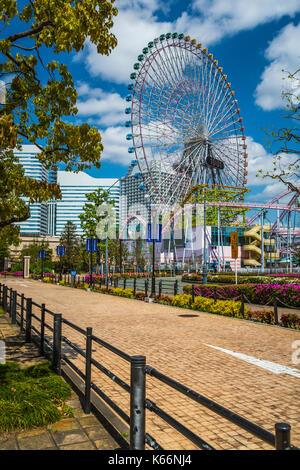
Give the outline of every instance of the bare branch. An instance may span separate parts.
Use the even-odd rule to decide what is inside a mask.
[[[54,26],[53,22],[50,20],[45,20],[35,27],[21,33],[17,33],[6,38],[8,40],[11,42],[13,42],[19,39],[21,39],[25,37],[32,36],[39,33],[40,32],[47,26],[52,25],[50,26]]]

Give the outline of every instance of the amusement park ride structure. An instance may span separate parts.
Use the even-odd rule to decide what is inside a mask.
[[[163,212],[166,207],[180,206],[179,211],[184,211],[185,204],[202,206],[204,212],[203,265],[208,261],[205,248],[207,243],[206,226],[218,226],[218,264],[219,270],[224,262],[221,226],[244,227],[244,235],[247,242],[244,246],[244,265],[264,268],[266,260],[277,262],[282,261],[283,253],[292,263],[292,253],[297,245],[300,234],[297,224],[300,210],[298,202],[298,195],[288,190],[266,203],[250,203],[245,201],[248,166],[243,122],[234,92],[217,60],[197,41],[183,34],[167,33],[149,42],[138,57],[130,77],[132,81],[128,86],[129,93],[126,97],[127,106],[124,113],[131,118],[124,125],[131,130],[125,138],[132,143],[127,152],[136,154],[128,173],[135,172],[141,183],[138,190],[146,192],[150,201]],[[172,256],[175,262],[179,262],[174,237],[174,221],[179,214],[171,211],[162,231],[169,231],[168,260]],[[183,231],[184,245],[181,262],[185,261],[187,241],[193,238],[193,217],[189,217]],[[264,222],[268,212],[277,210],[277,216],[269,225]],[[259,209],[250,219],[245,216],[248,210]],[[194,253],[193,244],[190,244],[192,257]],[[163,177],[157,178],[159,168]],[[130,221],[135,214],[130,214]]]

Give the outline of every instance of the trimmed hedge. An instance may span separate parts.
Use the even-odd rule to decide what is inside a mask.
[[[269,283],[278,284],[298,284],[299,280],[297,275],[293,276],[288,276],[260,275],[251,275],[239,274],[237,277],[238,284],[271,284]],[[235,284],[235,276],[228,274],[208,274],[207,277],[208,282],[216,284],[220,283],[223,284]],[[196,274],[185,274],[181,277],[183,282],[202,282],[202,275]]]

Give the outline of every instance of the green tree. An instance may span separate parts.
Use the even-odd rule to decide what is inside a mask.
[[[83,207],[83,213],[79,215],[80,223],[85,237],[88,238],[90,237],[90,231],[93,230],[95,235],[97,226],[101,220],[104,220],[106,216],[104,212],[100,214],[98,213],[99,209],[103,204],[107,202],[113,206],[115,201],[109,199],[109,191],[106,191],[101,188],[96,188],[98,189],[94,191],[85,195],[87,200]]]
[[[34,239],[32,242],[26,245],[22,248],[16,264],[12,268],[13,271],[22,270],[23,268],[23,262],[24,256],[30,256],[30,271],[39,274],[42,272],[42,262],[39,256],[39,250],[46,250],[46,257],[44,261],[44,266],[45,272],[49,272],[53,269],[52,256],[52,251],[50,247],[49,242],[44,240]]]
[[[97,227],[100,222],[107,221],[111,229],[109,232],[108,245],[108,256],[111,262],[115,260],[117,270],[120,265],[120,242],[118,238],[118,228],[116,225],[115,215],[107,216],[105,208],[104,210],[99,212],[99,208],[105,203],[109,204],[113,207],[115,205],[115,201],[109,198],[109,191],[106,191],[101,188],[97,188],[93,193],[86,194],[87,201],[83,207],[83,213],[79,215],[81,226],[82,229],[86,238],[90,238],[90,230],[94,231],[95,237],[97,234]],[[99,270],[100,255],[101,256],[105,257],[106,247],[106,236],[98,240],[97,259],[97,270]],[[122,247],[122,260],[127,259],[128,255],[128,250],[123,242]],[[105,233],[104,227],[103,225],[103,232]]]
[[[258,172],[258,176],[268,177],[280,181],[291,190],[300,194],[299,180],[300,172],[300,148],[299,150],[300,134],[299,124],[300,118],[300,68],[295,73],[287,73],[287,77],[283,78],[288,80],[288,86],[282,93],[282,98],[285,103],[285,108],[284,117],[287,121],[287,126],[279,129],[272,127],[266,130],[266,138],[267,148],[271,151],[273,160],[273,166],[272,170],[266,172],[262,169]],[[287,156],[290,159],[287,161]]]
[[[45,201],[52,197],[61,198],[59,185],[40,182],[24,176],[24,172],[13,153],[14,147],[20,148],[22,141],[37,145],[40,151],[36,156],[47,169],[57,169],[59,163],[64,163],[66,170],[79,171],[93,166],[100,167],[100,159],[103,148],[99,131],[85,123],[77,126],[67,121],[77,114],[76,102],[77,95],[72,78],[65,64],[57,62],[56,55],[82,51],[86,39],[96,45],[98,53],[108,55],[117,43],[115,36],[111,33],[114,18],[117,14],[117,9],[113,6],[114,0],[31,0],[22,2],[22,7],[18,9],[17,0],[0,0],[0,21],[2,22],[0,46],[0,78],[6,83],[6,93],[0,93],[0,230],[6,226],[26,220],[30,217],[29,206],[21,197],[27,197],[31,203]],[[46,50],[51,59],[47,64],[44,59]],[[16,24],[20,31],[16,33]]]
[[[81,262],[80,259],[80,250],[81,246],[80,239],[77,235],[76,230],[76,226],[73,222],[69,221],[65,224],[65,226],[60,236],[60,244],[65,246],[65,254],[63,262],[65,269],[69,270],[80,267]]]

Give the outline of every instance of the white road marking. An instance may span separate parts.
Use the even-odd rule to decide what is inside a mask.
[[[203,343],[207,346],[218,350],[231,355],[237,358],[267,370],[276,374],[288,374],[298,378],[300,378],[300,370],[286,366],[269,361],[264,360],[260,359],[240,353],[225,349],[215,346]]]

